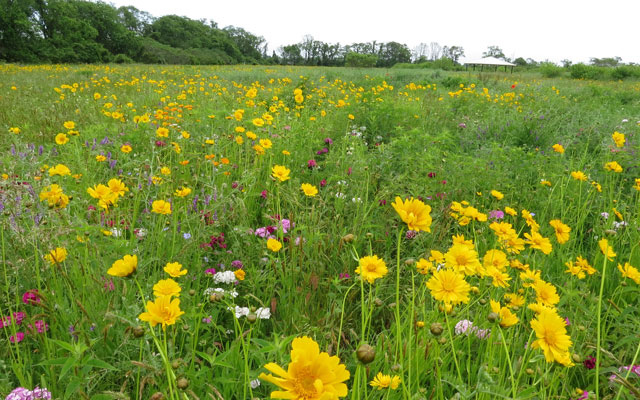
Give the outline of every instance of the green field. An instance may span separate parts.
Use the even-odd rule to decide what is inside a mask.
[[[640,399],[639,284],[640,82],[547,79],[535,73],[474,73],[431,70],[276,67],[117,66],[63,65],[22,66],[0,63],[0,210],[2,270],[0,274],[0,394],[3,398],[16,388],[47,388],[55,399],[397,399]]]

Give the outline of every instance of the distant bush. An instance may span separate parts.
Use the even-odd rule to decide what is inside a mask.
[[[606,68],[587,65],[582,63],[578,63],[573,65],[569,67],[570,74],[572,78],[577,79],[584,79],[593,80],[602,79],[606,78]]]
[[[543,76],[549,78],[553,78],[557,77],[561,75],[564,69],[550,62],[545,62],[540,65],[539,70]]]
[[[418,69],[439,69],[447,71],[457,70],[461,70],[464,68],[462,66],[457,64],[449,58],[444,57],[434,61],[425,61],[414,64],[404,63],[399,63],[394,65],[393,68]]]
[[[378,59],[377,55],[369,54],[362,54],[354,52],[348,52],[345,57],[345,66],[350,67],[375,67]]]
[[[129,64],[134,62],[134,60],[124,54],[118,54],[113,58],[113,62],[119,64]]]

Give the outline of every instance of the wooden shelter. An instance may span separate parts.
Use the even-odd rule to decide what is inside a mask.
[[[483,71],[485,67],[489,68],[494,66],[494,70],[497,71],[498,67],[504,67],[506,73],[508,67],[511,67],[511,72],[513,72],[513,68],[515,64],[493,57],[486,57],[481,59],[465,61],[464,63],[466,71],[470,65],[475,72],[476,67],[479,66],[481,71]]]

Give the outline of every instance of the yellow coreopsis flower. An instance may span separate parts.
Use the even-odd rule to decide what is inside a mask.
[[[75,123],[72,121],[65,121],[63,125],[66,129],[71,130],[75,129]]]
[[[465,275],[473,275],[477,274],[480,275],[484,273],[484,270],[478,258],[478,255],[474,248],[468,246],[467,244],[455,244],[444,254],[445,263],[446,267]]]
[[[531,347],[535,349],[540,348],[544,353],[545,358],[547,362],[558,362],[566,366],[573,365],[569,352],[569,348],[573,345],[570,338],[566,333],[566,321],[554,312],[541,309],[536,318],[532,320],[530,324],[536,335],[537,340],[533,342]]]
[[[612,138],[618,148],[623,148],[626,142],[625,135],[616,131],[612,134]]]
[[[532,230],[531,233],[525,233],[524,235],[526,239],[525,243],[529,244],[531,248],[540,250],[547,255],[552,252],[552,247],[551,243],[549,239],[542,236],[538,231]]]
[[[123,258],[115,261],[107,272],[107,274],[114,276],[121,277],[126,277],[130,275],[136,271],[138,262],[137,255],[125,255]]]
[[[373,256],[367,256],[360,258],[358,267],[356,268],[355,273],[361,275],[362,279],[366,280],[371,284],[373,284],[375,280],[381,278],[387,274],[388,270],[384,261],[374,254]]]
[[[59,247],[51,251],[43,257],[46,260],[52,265],[58,264],[62,262],[66,259],[67,255],[68,254],[66,249]]]
[[[260,146],[261,146],[266,149],[270,149],[272,147],[272,143],[270,139],[260,139],[259,142]]]
[[[548,222],[554,228],[557,240],[559,244],[564,244],[569,240],[571,228],[560,220],[555,219]]]
[[[108,181],[107,185],[110,191],[115,195],[119,197],[121,197],[125,195],[129,190],[129,189],[121,180],[116,178],[113,178]]]
[[[499,318],[499,322],[500,326],[506,328],[515,325],[519,320],[517,316],[511,312],[509,308],[505,307],[501,307],[500,303],[490,299],[490,305],[492,312],[498,314]]]
[[[272,176],[282,182],[286,181],[286,180],[290,179],[290,170],[284,166],[279,165],[275,165],[272,169]]]
[[[471,287],[465,280],[463,275],[452,270],[446,269],[441,269],[440,271],[436,271],[426,285],[430,291],[433,298],[446,304],[469,303],[469,294]]]
[[[505,213],[512,216],[516,216],[517,215],[517,211],[516,210],[512,208],[507,206],[506,208],[505,206]]]
[[[412,198],[403,200],[398,196],[392,204],[393,207],[401,218],[403,222],[405,222],[410,230],[419,231],[431,232],[430,228],[432,221],[430,214],[431,210],[430,206],[417,199]]]
[[[66,166],[62,164],[58,164],[54,167],[52,167],[48,170],[49,176],[53,176],[57,175],[64,176],[69,175],[71,174],[70,169]]]
[[[185,313],[180,310],[180,299],[176,298],[172,300],[169,296],[163,296],[156,299],[155,302],[148,301],[146,305],[147,311],[140,314],[138,318],[143,321],[147,321],[154,327],[160,323],[165,330],[166,326],[175,324],[176,320]]]
[[[158,129],[157,127],[156,133],[157,137],[164,138],[168,137],[169,135],[169,131],[167,128],[163,127],[159,127]]]
[[[282,247],[282,243],[276,239],[270,238],[267,241],[267,248],[272,251],[274,252],[278,252]]]
[[[155,297],[159,297],[164,296],[171,297],[173,296],[178,297],[180,296],[181,288],[177,282],[170,278],[158,281],[153,287]]]
[[[536,301],[541,304],[548,306],[554,306],[558,303],[560,299],[557,293],[556,287],[552,284],[539,279],[533,284],[533,288],[537,294]]]
[[[634,183],[635,181],[633,188],[638,191],[640,191],[640,178],[635,178]]]
[[[69,140],[69,139],[66,134],[62,133],[58,133],[55,138],[55,142],[60,145],[62,145],[66,144]]]
[[[173,263],[167,263],[164,268],[164,271],[174,278],[177,278],[181,276],[186,275],[188,271],[182,269],[182,265],[180,263],[176,262],[171,262]]]
[[[243,269],[238,269],[234,271],[234,274],[237,280],[241,281],[245,279],[246,273]]]
[[[560,144],[554,144],[552,147],[555,153],[556,152],[562,154],[566,151],[565,150],[564,147]]]
[[[170,203],[163,200],[157,200],[152,202],[152,212],[159,214],[167,215],[172,213],[171,205]]]
[[[503,193],[500,192],[496,190],[491,190],[490,194],[495,198],[498,200],[502,200],[504,197]]]
[[[492,267],[496,268],[501,271],[505,271],[504,270],[508,264],[507,257],[505,253],[499,250],[495,249],[491,249],[486,252],[483,258],[483,265],[485,268]]]
[[[605,165],[605,169],[609,171],[612,171],[617,173],[621,173],[623,170],[623,168],[615,161],[610,161],[612,162],[607,162]]]
[[[317,195],[318,191],[317,187],[313,185],[307,183],[303,183],[301,186],[301,190],[303,191],[305,195],[309,197],[313,197]]]
[[[189,195],[192,191],[190,188],[187,188],[183,186],[181,189],[176,189],[175,194],[179,197],[185,197]]]
[[[617,256],[613,249],[608,243],[608,240],[603,238],[598,242],[599,248],[600,246],[601,251],[609,261],[613,261],[613,258]]]
[[[636,284],[640,285],[640,271],[639,271],[634,267],[627,262],[625,262],[625,265],[618,264],[617,268],[621,273],[623,278],[629,278],[633,280]]]
[[[350,376],[349,372],[337,356],[331,356],[324,352],[320,352],[318,345],[312,338],[306,337],[296,338],[292,341],[291,360],[286,370],[274,363],[269,363],[264,366],[268,371],[276,375],[261,373],[258,378],[276,385],[283,390],[271,392],[271,398],[309,400],[331,399],[335,400],[348,395],[348,387],[344,382],[348,380]]]
[[[370,385],[378,390],[389,389],[393,390],[397,389],[401,381],[400,376],[392,376],[383,374],[380,371],[370,383]]]
[[[582,181],[587,181],[587,176],[581,171],[575,171],[571,172],[571,175],[574,179]]]
[[[265,122],[262,118],[254,118],[252,121],[253,125],[257,127],[260,127],[264,126]]]
[[[120,150],[124,153],[130,153],[132,151],[132,147],[129,145],[125,144],[120,147]]]

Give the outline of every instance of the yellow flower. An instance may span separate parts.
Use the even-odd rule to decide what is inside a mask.
[[[615,161],[610,161],[612,162],[607,162],[605,165],[605,169],[609,171],[612,171],[617,173],[621,173],[623,170],[623,168]]]
[[[282,150],[282,154],[286,156],[290,155],[291,154],[290,152],[286,150]]]
[[[348,118],[351,120],[354,120],[355,118],[355,116],[351,114],[348,114]]]
[[[242,145],[244,142],[244,140],[242,136],[237,136],[236,135],[235,140],[238,145]]]
[[[569,239],[571,228],[559,220],[555,219],[548,222],[555,230],[556,238],[559,244],[565,244]]]
[[[171,262],[173,263],[167,263],[164,268],[164,271],[174,278],[177,278],[181,276],[186,275],[188,271],[182,269],[182,265],[180,263],[176,262]]]
[[[571,175],[574,179],[582,181],[587,181],[587,176],[581,171],[575,171],[571,172]]]
[[[434,270],[435,270],[434,266],[432,261],[425,260],[424,258],[420,258],[416,264],[416,268],[421,274],[425,275]]]
[[[498,200],[502,200],[504,197],[503,193],[500,192],[496,190],[491,190],[490,194],[495,198]]]
[[[160,173],[166,176],[171,175],[171,169],[167,167],[162,167],[160,172],[162,172]]]
[[[46,260],[52,265],[58,264],[62,262],[66,259],[67,255],[67,250],[64,248],[59,247],[50,251],[48,254],[44,256],[45,260]]]
[[[167,215],[172,213],[171,205],[170,203],[163,200],[157,200],[152,202],[152,212],[159,214]]]
[[[272,143],[270,139],[261,139],[260,138],[259,143],[262,147],[266,149],[270,149],[272,147]]]
[[[552,185],[550,181],[544,179],[543,178],[540,182],[541,185],[551,187]]]
[[[397,376],[384,375],[380,371],[370,383],[370,385],[378,390],[389,389],[396,390],[401,382],[401,379]]]
[[[22,131],[21,130],[19,127],[10,127],[9,130],[9,132],[17,135],[18,134]]]
[[[143,321],[148,321],[154,328],[157,324],[161,324],[163,329],[166,329],[166,326],[175,324],[176,320],[185,313],[180,310],[180,299],[176,298],[172,300],[169,296],[163,296],[156,299],[155,302],[148,301],[146,305],[147,312],[141,313],[138,318]]]
[[[158,281],[153,287],[155,297],[159,297],[164,296],[171,297],[173,296],[178,297],[180,296],[181,288],[177,282],[170,278]]]
[[[360,258],[359,262],[359,266],[356,268],[355,273],[360,274],[362,278],[366,280],[371,284],[373,284],[375,280],[381,278],[387,274],[388,270],[384,261],[375,255],[371,256],[367,256]]]
[[[190,188],[187,188],[183,186],[181,189],[177,189],[175,192],[175,195],[179,197],[185,197],[189,195],[192,191]]]
[[[272,176],[282,182],[286,181],[286,180],[290,179],[290,170],[284,166],[276,165],[272,168]]]
[[[305,336],[293,339],[291,354],[291,361],[286,370],[274,363],[269,363],[264,366],[268,371],[276,375],[261,373],[258,378],[276,385],[283,390],[272,391],[271,399],[324,400],[335,400],[348,395],[348,387],[344,382],[348,380],[350,376],[349,372],[337,356],[330,356],[325,352],[320,352],[318,344],[311,338]]]
[[[499,315],[500,326],[506,328],[515,325],[519,320],[517,316],[511,312],[509,308],[505,307],[501,307],[500,303],[490,299],[490,303],[491,311]]]
[[[49,172],[49,176],[53,176],[58,175],[63,176],[70,175],[70,169],[66,166],[62,164],[58,164],[54,167],[51,167],[48,172]]]
[[[496,287],[501,287],[506,288],[510,286],[508,282],[511,278],[507,273],[500,270],[494,266],[489,266],[486,270],[486,274],[492,278],[492,285]]]
[[[625,135],[616,131],[612,134],[612,139],[613,139],[617,147],[620,148],[624,147],[624,146],[626,142]]]
[[[264,120],[260,118],[254,118],[252,121],[253,125],[257,126],[255,127],[260,127],[264,126]]]
[[[63,193],[62,189],[58,184],[53,184],[48,187],[42,190],[39,196],[40,201],[47,201],[50,207],[55,207],[60,209],[64,208],[68,205],[69,201],[69,197]]]
[[[640,178],[635,178],[635,182],[633,188],[638,191],[640,191]]]
[[[560,299],[557,293],[555,286],[552,284],[539,279],[533,284],[533,288],[537,294],[536,301],[541,304],[548,306],[554,306],[558,303]]]
[[[129,189],[121,180],[116,178],[113,178],[108,181],[107,185],[112,193],[115,195],[120,197],[125,195],[125,193],[129,191]]]
[[[618,264],[617,268],[621,273],[623,278],[629,278],[633,280],[636,284],[640,285],[640,273],[636,268],[632,266],[627,262],[625,262],[625,265]]]
[[[98,154],[100,155],[96,155],[96,161],[101,162],[102,162],[106,161],[106,157],[104,155]]]
[[[426,284],[427,288],[431,291],[431,295],[437,300],[448,304],[469,303],[469,292],[471,287],[465,280],[463,275],[454,271],[446,269],[441,269],[440,271],[436,271],[431,278]]]
[[[491,266],[498,269],[503,272],[508,263],[507,257],[505,253],[499,250],[495,249],[491,249],[486,252],[483,258],[483,265],[486,269]]]
[[[564,147],[560,144],[554,144],[552,147],[554,151],[558,153],[563,154],[565,151]]]
[[[164,138],[168,137],[169,135],[169,131],[168,129],[163,127],[159,127],[158,129],[157,127],[156,133],[157,137]]]
[[[613,257],[616,257],[616,254],[613,249],[608,243],[608,240],[603,238],[598,243],[602,253],[606,256],[609,261],[613,261]]]
[[[517,214],[516,210],[510,207],[505,207],[505,213],[512,216],[516,216]]]
[[[66,144],[69,140],[66,134],[62,133],[58,133],[55,138],[55,142],[60,145],[62,145]]]
[[[542,236],[538,231],[532,230],[531,233],[525,233],[524,235],[527,240],[525,240],[525,243],[529,244],[531,248],[540,250],[547,255],[552,252],[552,247],[551,243],[549,239]]]
[[[545,358],[547,362],[558,362],[566,366],[570,366],[573,364],[569,353],[569,349],[572,345],[572,341],[566,333],[566,321],[554,312],[546,310],[539,310],[541,311],[537,316],[537,318],[532,320],[530,324],[536,335],[537,340],[533,342],[531,347],[535,349],[540,348],[544,353]]]
[[[71,130],[75,129],[75,123],[72,121],[65,121],[63,125],[66,129]]]
[[[125,145],[127,144],[123,145],[122,145],[120,149],[123,153],[130,153],[132,151],[132,147],[129,145]]]
[[[245,271],[241,269],[238,269],[234,271],[234,274],[237,280],[241,281],[245,279],[246,273]]]
[[[301,186],[301,190],[303,191],[305,195],[309,197],[313,197],[317,195],[318,191],[318,189],[313,185],[307,183],[303,183]]]
[[[248,139],[253,140],[255,140],[257,137],[258,136],[254,133],[250,131],[248,131],[244,134],[246,135]]]
[[[137,255],[125,255],[123,258],[115,261],[107,272],[107,274],[114,276],[121,277],[126,277],[132,274],[137,268],[138,259],[137,261]]]
[[[400,197],[396,197],[395,202],[391,204],[401,218],[407,225],[409,230],[431,232],[430,228],[432,221],[430,214],[432,208],[428,205],[426,205],[421,201],[413,198],[402,201]]]
[[[446,267],[451,269],[459,273],[466,275],[482,274],[484,272],[482,266],[479,261],[477,252],[473,248],[463,244],[454,244],[447,252],[444,256]]]
[[[267,248],[272,251],[274,252],[278,252],[282,247],[282,243],[276,239],[270,238],[267,241]]]

